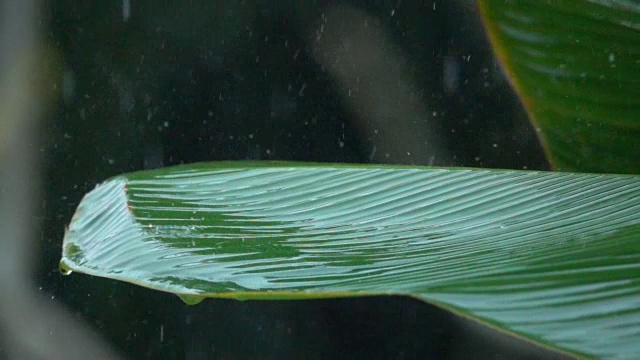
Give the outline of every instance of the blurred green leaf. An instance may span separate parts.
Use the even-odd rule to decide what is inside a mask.
[[[116,279],[180,295],[187,302],[193,304],[205,297],[226,297],[240,299],[288,299],[395,294],[408,294],[534,341],[577,354],[608,357],[640,354],[640,176],[410,167],[227,162],[197,164],[122,175],[100,185],[82,200],[65,236],[61,268]]]
[[[640,3],[626,0],[556,1],[537,1],[479,0],[480,8],[489,37],[496,53],[536,127],[549,158],[557,170],[618,173],[640,173],[640,61]]]

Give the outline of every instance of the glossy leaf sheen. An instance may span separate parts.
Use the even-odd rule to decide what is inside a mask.
[[[640,351],[640,176],[487,170],[271,163],[216,163],[191,165],[123,175],[99,185],[82,200],[65,236],[62,268],[125,281],[182,295],[187,302],[196,303],[199,295],[241,298],[307,298],[377,294],[409,294],[538,341],[579,354],[604,356],[629,355]]]
[[[557,169],[614,173],[640,173],[640,50],[640,2],[624,0],[596,0],[582,1],[566,0],[548,1],[530,0],[518,1],[496,0],[480,0],[479,4],[490,39],[497,54],[536,126],[541,130],[541,138],[547,154]]]

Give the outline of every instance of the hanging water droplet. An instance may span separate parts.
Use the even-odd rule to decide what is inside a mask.
[[[65,276],[67,276],[71,274],[72,272],[72,270],[66,266],[62,264],[60,264],[59,269],[60,273]]]

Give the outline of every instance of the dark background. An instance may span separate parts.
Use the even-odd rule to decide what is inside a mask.
[[[246,302],[210,300],[189,308],[175,296],[82,274],[63,278],[57,270],[63,232],[82,196],[100,181],[123,172],[198,161],[259,159],[366,163],[373,162],[426,164],[424,154],[409,143],[437,143],[437,157],[428,157],[433,165],[530,169],[547,169],[534,133],[492,55],[473,1],[308,1],[304,2],[268,1],[93,1],[66,0],[47,3],[44,15],[47,40],[59,53],[63,65],[52,91],[56,104],[44,125],[44,198],[40,212],[43,224],[37,272],[37,288],[64,304],[103,335],[124,358],[202,359],[207,358],[442,358],[468,355],[510,358],[515,350],[499,341],[488,341],[475,327],[438,309],[409,298],[391,297],[289,302]],[[329,12],[340,7],[375,20],[377,28],[408,72],[398,80],[412,83],[416,100],[428,115],[429,139],[388,140],[356,109],[333,72],[314,58],[314,37]],[[367,85],[380,96],[392,90],[374,82]],[[352,55],[366,62],[368,53]],[[423,126],[399,121],[396,126]],[[408,151],[422,155],[400,156]]]

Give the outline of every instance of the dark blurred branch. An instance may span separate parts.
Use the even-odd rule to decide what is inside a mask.
[[[33,251],[39,225],[34,215],[35,205],[39,200],[40,172],[38,121],[50,99],[44,91],[47,76],[38,36],[37,25],[38,3],[33,0],[15,0],[0,2],[0,290],[0,325],[1,343],[0,354],[17,359],[107,359],[117,357],[90,328],[76,320],[70,313],[59,304],[36,292],[32,280]]]

